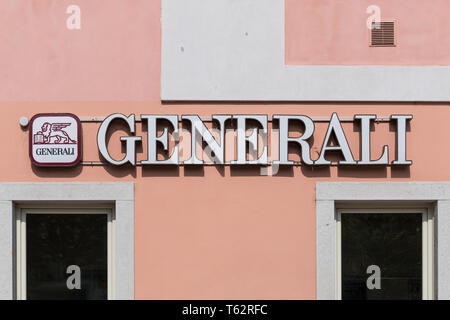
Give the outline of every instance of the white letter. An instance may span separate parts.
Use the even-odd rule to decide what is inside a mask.
[[[122,165],[129,161],[133,165],[137,164],[136,163],[135,146],[137,141],[141,141],[143,139],[140,137],[121,137],[120,140],[126,142],[126,155],[122,160],[118,161],[111,158],[107,149],[106,138],[106,134],[109,126],[112,121],[116,119],[122,119],[127,122],[130,130],[130,133],[135,134],[135,115],[133,114],[128,117],[122,114],[112,114],[103,121],[98,131],[97,138],[98,147],[101,154],[108,162],[114,165]]]
[[[142,162],[142,164],[178,164],[178,144],[174,146],[174,149],[172,154],[168,159],[164,160],[157,160],[157,142],[161,143],[165,151],[168,151],[168,129],[169,128],[165,127],[162,135],[157,137],[157,120],[163,119],[169,121],[172,125],[174,129],[173,134],[174,136],[178,136],[178,115],[141,115],[141,119],[146,119],[148,126],[148,159]]]
[[[67,278],[66,285],[69,290],[77,289],[81,289],[81,270],[79,266],[75,265],[71,265],[67,267],[66,272],[68,274],[72,274]]]
[[[361,120],[361,160],[357,162],[360,165],[378,165],[382,164],[385,165],[389,163],[388,156],[388,146],[384,145],[382,156],[377,160],[371,161],[370,132],[370,120],[376,119],[376,115],[355,115],[354,117],[355,121],[357,119]]]
[[[189,120],[191,123],[191,156],[189,160],[184,161],[184,164],[204,164],[203,160],[198,159],[196,153],[197,140],[201,140],[199,142],[205,141],[211,150],[214,154],[215,159],[214,163],[223,164],[224,162],[224,154],[225,121],[233,117],[229,115],[213,115],[211,119],[219,121],[220,127],[220,139],[219,143],[215,140],[211,133],[198,116],[199,115],[183,115],[182,118],[184,120]],[[197,133],[200,134],[200,137],[197,136]]]
[[[397,153],[396,160],[391,163],[397,165],[412,165],[412,160],[406,160],[406,120],[410,120],[414,117],[411,115],[391,115],[391,120],[396,118],[397,122]]]
[[[369,274],[373,272],[374,273],[370,276],[369,276],[366,282],[367,288],[370,290],[377,289],[381,289],[381,280],[380,282],[381,275],[381,271],[379,266],[375,265],[371,265],[367,268],[366,273]]]
[[[380,29],[381,27],[381,10],[379,6],[373,5],[369,5],[371,6],[367,7],[366,12],[368,14],[372,14],[367,20],[366,25],[367,23],[367,28],[371,30],[375,28],[376,29]]]
[[[66,23],[67,28],[70,30],[78,29],[79,31],[81,28],[81,10],[79,6],[77,5],[69,5],[66,10],[67,15],[68,14],[73,14],[67,18]]]
[[[288,160],[288,146],[289,142],[294,142],[300,145],[301,149],[301,159],[305,164],[312,165],[313,163],[310,157],[310,146],[307,140],[313,135],[314,131],[314,123],[309,117],[305,116],[281,115],[274,115],[273,119],[279,119],[279,161],[273,161],[274,164],[286,165],[290,165],[295,162]],[[289,120],[298,120],[302,122],[305,126],[305,130],[302,136],[298,137],[289,137]]]
[[[340,164],[356,164],[352,154],[343,130],[338,117],[334,112],[330,121],[322,148],[319,158],[313,163],[316,165],[326,165],[332,163],[324,158],[325,152],[331,150],[336,151],[340,151],[343,155],[345,160],[337,162]],[[328,146],[331,135],[333,131],[337,140],[337,146]]]
[[[237,120],[237,160],[230,163],[234,164],[267,164],[267,115],[236,115],[232,117]],[[261,156],[257,158],[258,154],[258,129],[254,128],[249,136],[246,135],[247,128],[246,125],[247,120],[256,120],[262,125],[263,129],[263,141],[264,147]],[[256,154],[256,160],[247,160],[247,149],[246,145],[248,141],[249,142],[250,152]]]

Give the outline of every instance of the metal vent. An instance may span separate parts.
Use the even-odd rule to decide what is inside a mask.
[[[395,25],[394,21],[383,21],[381,22],[374,22],[372,25],[373,27],[371,31],[371,46],[395,46]]]

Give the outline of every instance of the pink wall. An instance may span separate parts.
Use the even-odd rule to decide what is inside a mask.
[[[2,145],[1,181],[131,181],[135,183],[135,295],[140,299],[315,299],[315,182],[320,181],[449,181],[448,159],[450,147],[446,141],[450,134],[448,104],[304,104],[300,103],[272,104],[223,103],[219,104],[162,104],[159,100],[160,62],[160,5],[158,1],[138,0],[110,0],[106,9],[98,1],[28,0],[3,0],[0,6],[0,38],[3,44],[0,48],[0,110]],[[197,169],[163,169],[159,167],[125,168],[78,166],[72,169],[38,168],[32,166],[28,157],[28,132],[19,126],[18,118],[44,112],[71,112],[80,116],[105,116],[115,112],[127,114],[197,114],[202,115],[244,113],[272,114],[280,113],[327,117],[335,110],[341,116],[352,116],[357,113],[374,113],[380,116],[409,113],[415,115],[408,136],[408,158],[415,162],[410,168],[319,168],[296,167],[284,170],[276,177],[259,176],[259,170],[206,167]],[[84,161],[99,160],[96,142],[97,123],[83,123]],[[393,158],[395,134],[385,122],[376,126],[372,142],[373,154],[378,155],[383,144],[389,144]],[[84,19],[81,32],[65,30],[65,7],[75,2],[81,6]],[[351,124],[346,123],[344,127],[356,157],[359,149],[359,136]],[[319,149],[327,125],[318,123],[313,152]],[[291,56],[289,62],[304,61],[301,56]],[[145,141],[137,159],[144,159]],[[339,50],[333,51],[340,62]],[[119,136],[118,132],[112,136],[113,141]]]
[[[159,100],[160,48],[160,1],[133,0],[131,5],[127,0],[111,0],[107,2],[84,0],[2,0],[0,7],[0,99],[6,101],[135,101]],[[66,13],[67,7],[73,3],[81,7],[81,30],[68,30],[65,22],[70,15]]]
[[[449,0],[377,0],[286,0],[286,64],[291,65],[450,65],[450,22],[448,15],[450,4]],[[370,15],[366,13],[366,8],[374,4],[381,8],[381,20],[397,20],[397,47],[369,47],[370,32],[366,26],[366,21]]]
[[[162,105],[157,102],[127,103],[112,102],[80,103],[75,102],[59,103],[38,102],[32,103],[1,103],[2,132],[9,137],[3,140],[3,165],[0,170],[1,181],[131,181],[135,183],[136,198],[135,211],[135,255],[136,297],[140,299],[314,299],[315,293],[315,182],[320,181],[449,181],[448,159],[450,148],[445,142],[450,133],[446,121],[450,116],[448,105],[380,105],[376,104],[354,105],[333,104],[319,105],[300,104],[238,105]],[[142,113],[198,114],[206,116],[216,113],[267,113],[306,114],[312,117],[330,116],[333,111],[338,111],[341,117],[352,116],[357,113],[375,113],[381,116],[410,113],[414,116],[407,137],[408,157],[415,163],[409,168],[398,169],[386,168],[317,168],[297,167],[281,171],[279,176],[270,177],[260,176],[258,169],[238,169],[207,167],[196,169],[162,169],[158,167],[121,168],[78,166],[72,169],[33,168],[27,156],[28,132],[20,129],[18,118],[23,115],[30,116],[37,112],[60,112],[72,111],[81,117],[88,115],[104,116],[113,112]],[[395,134],[386,123],[380,123],[372,135],[373,156],[380,155],[382,144],[388,144],[391,149],[390,159],[394,158]],[[97,123],[83,123],[84,161],[98,160],[96,141]],[[355,156],[359,154],[359,135],[351,123],[344,123],[344,129]],[[318,123],[313,150],[320,148],[326,128],[326,123]],[[120,133],[114,134],[111,143],[115,147]],[[145,159],[146,142],[138,158]],[[138,124],[138,135],[142,134]]]

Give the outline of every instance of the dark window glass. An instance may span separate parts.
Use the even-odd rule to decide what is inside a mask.
[[[342,255],[342,299],[422,299],[422,214],[382,214],[342,214],[341,219],[342,245],[341,249]],[[375,286],[377,273],[373,271],[366,273],[369,266],[379,267],[379,276],[378,288]]]
[[[107,299],[107,215],[99,214],[28,214],[26,218],[26,249],[27,299]],[[79,267],[79,278],[76,271],[67,270],[69,266]],[[77,284],[81,285],[79,289],[73,286]],[[67,282],[69,278],[69,286]]]

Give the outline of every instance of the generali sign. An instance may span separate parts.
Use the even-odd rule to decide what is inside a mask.
[[[80,120],[73,114],[63,113],[65,114],[38,114],[33,117],[30,122],[29,149],[30,159],[35,165],[42,166],[74,166],[81,160],[81,129]]]
[[[273,115],[273,121],[278,122],[279,132],[278,151],[279,159],[269,162],[268,157],[267,135],[268,129],[268,115],[212,115],[212,121],[216,122],[218,133],[215,138],[213,134],[198,115],[182,115],[180,120],[189,122],[191,143],[190,158],[179,163],[179,147],[177,143],[171,148],[170,153],[164,160],[158,158],[158,151],[161,147],[169,154],[169,131],[176,141],[179,134],[179,115],[141,115],[140,120],[147,125],[147,159],[138,163],[142,165],[201,165],[205,164],[204,160],[198,158],[198,148],[202,148],[202,144],[208,148],[215,164],[221,165],[225,164],[225,124],[229,121],[234,121],[234,127],[236,143],[235,158],[228,164],[235,165],[291,165],[295,163],[288,159],[288,145],[293,144],[300,146],[302,162],[310,166],[331,165],[331,161],[326,159],[327,152],[331,151],[340,153],[342,160],[337,163],[341,165],[411,165],[413,161],[407,160],[406,149],[406,132],[407,122],[412,119],[412,115],[391,115],[389,120],[395,123],[396,131],[396,159],[390,162],[389,157],[389,146],[384,146],[380,152],[381,156],[373,159],[371,154],[370,139],[370,126],[376,119],[376,115],[369,114],[363,115],[355,115],[353,121],[360,123],[361,151],[360,159],[355,159],[348,143],[338,115],[334,112],[330,119],[318,158],[312,161],[309,140],[313,137],[315,129],[314,121],[306,115]],[[127,116],[123,114],[117,113],[109,116],[103,121],[98,130],[97,141],[99,152],[108,163],[119,166],[126,164],[136,165],[136,145],[143,140],[141,136],[135,136],[136,130],[136,119],[134,114]],[[119,138],[125,145],[125,156],[120,159],[113,158],[108,151],[107,139],[112,121],[122,121],[128,128],[130,134]],[[300,122],[305,129],[293,136],[289,129],[291,122]],[[257,123],[260,130],[248,126],[249,122]],[[248,154],[253,151],[255,155],[252,160],[248,160]],[[161,130],[161,123],[167,124],[159,135],[157,129]]]
[[[341,159],[337,165],[391,165],[396,166],[413,164],[411,160],[407,160],[406,135],[407,122],[412,119],[412,115],[391,115],[389,120],[395,124],[396,132],[395,160],[389,161],[389,146],[385,145],[380,151],[381,156],[374,159],[371,154],[370,126],[377,119],[376,115],[368,114],[355,115],[352,121],[360,123],[360,159],[355,159],[346,137],[337,113],[332,113],[318,158],[312,160],[310,141],[314,137],[315,123],[311,118],[305,115],[273,115],[273,121],[278,123],[278,160],[268,161],[268,115],[213,115],[211,119],[217,124],[216,133],[212,132],[198,115],[182,115],[180,120],[190,122],[190,158],[180,162],[178,142],[169,150],[170,139],[177,141],[179,136],[179,115],[141,115],[140,120],[147,125],[147,159],[139,162],[140,165],[202,165],[206,162],[198,157],[198,149],[205,145],[215,165],[225,165],[225,124],[229,121],[234,121],[234,133],[236,145],[236,151],[230,165],[292,165],[296,162],[289,160],[288,145],[297,145],[300,149],[301,160],[305,165],[315,166],[332,165],[331,161],[326,158],[327,152],[339,153]],[[38,114],[32,118],[30,130],[30,159],[37,166],[74,166],[81,160],[81,128],[80,121],[74,114]],[[136,136],[136,119],[134,113],[128,116],[118,113],[109,116],[102,122],[98,130],[97,143],[99,152],[108,163],[118,166],[127,164],[136,165],[136,146],[144,139],[140,136]],[[123,121],[130,134],[119,138],[125,145],[125,154],[121,159],[113,158],[108,150],[108,139],[113,121]],[[304,130],[293,135],[289,128],[292,122],[301,123]],[[159,159],[157,151],[161,148],[168,153],[166,159]],[[256,123],[260,129],[248,126],[249,122]],[[167,124],[159,135],[163,123]],[[249,159],[248,155],[253,153],[253,159]]]

